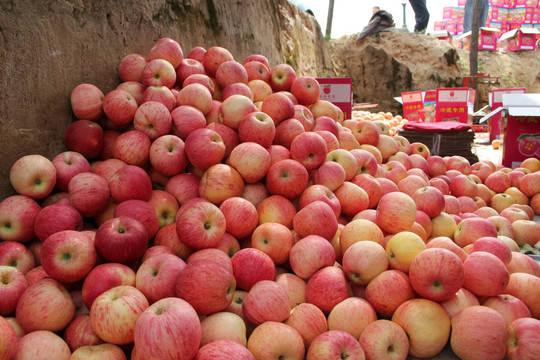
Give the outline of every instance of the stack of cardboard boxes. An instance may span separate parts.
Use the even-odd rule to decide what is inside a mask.
[[[539,0],[490,0],[489,12],[486,23],[482,25],[479,35],[479,50],[494,51],[498,50],[509,51],[533,51],[537,49],[536,42],[540,35],[540,9]],[[463,25],[465,0],[457,0],[457,6],[451,6],[443,8],[443,20],[434,22],[434,31],[447,31],[452,37],[453,44],[459,48],[469,48],[470,33],[463,35]]]

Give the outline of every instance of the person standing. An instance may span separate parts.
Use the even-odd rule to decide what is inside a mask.
[[[472,23],[473,12],[474,2],[473,0],[467,0],[465,6],[465,10],[463,24],[463,33],[471,31]],[[477,0],[480,1],[479,20],[479,27],[485,26],[488,14],[489,8],[489,0]]]
[[[392,14],[384,10],[381,10],[377,7],[373,7],[373,14],[369,21],[368,25],[365,26],[359,35],[356,40],[358,41],[366,37],[380,32],[395,27]]]
[[[430,15],[426,4],[426,0],[409,0],[415,14],[415,22],[414,33],[425,33],[429,22]]]

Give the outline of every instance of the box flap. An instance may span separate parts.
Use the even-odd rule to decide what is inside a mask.
[[[532,116],[536,117],[540,116],[540,107],[510,107],[508,110],[509,115],[514,116]]]
[[[514,37],[518,30],[517,28],[506,32],[500,36],[499,41],[503,41],[508,39]]]
[[[502,97],[503,106],[506,108],[517,107],[536,107],[540,108],[540,93],[518,94],[508,93],[510,94],[503,94]]]
[[[483,117],[480,120],[479,118],[479,123],[482,123],[486,121],[503,110],[504,110],[504,107],[500,106],[502,107],[499,107],[487,114]]]
[[[537,28],[524,27],[520,27],[506,32],[500,36],[499,40],[502,41],[506,40],[513,37],[519,31],[523,33],[524,34],[532,34],[540,36],[540,30]]]

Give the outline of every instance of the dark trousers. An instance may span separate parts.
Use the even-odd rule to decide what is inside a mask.
[[[417,32],[422,31],[426,29],[428,25],[430,15],[427,8],[426,4],[426,0],[409,0],[410,3],[414,11],[416,24],[415,23],[414,31]]]

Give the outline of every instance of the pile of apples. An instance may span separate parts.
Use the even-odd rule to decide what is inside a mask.
[[[370,111],[362,110],[353,110],[351,116],[352,119],[359,121],[365,120],[374,122],[381,129],[381,133],[393,136],[398,134],[399,131],[409,120],[405,118],[398,114],[395,115],[390,112],[384,112],[380,111],[375,113]]]
[[[460,359],[534,359],[540,354],[540,265],[520,250],[540,242],[540,226],[533,217],[540,212],[540,160],[531,157],[512,170],[485,160],[472,164],[462,156],[435,157],[423,143],[413,143],[371,120],[345,117],[333,103],[319,99],[320,86],[314,77],[300,76],[287,64],[270,65],[264,55],[252,54],[239,63],[225,47],[192,48],[185,58],[177,40],[162,37],[146,55],[128,54],[117,68],[121,83],[107,94],[88,82],[74,87],[70,97],[75,119],[63,134],[67,150],[50,160],[36,153],[20,157],[11,167],[10,180],[16,194],[0,201],[0,359],[232,359],[384,359],[431,358],[449,347]]]

